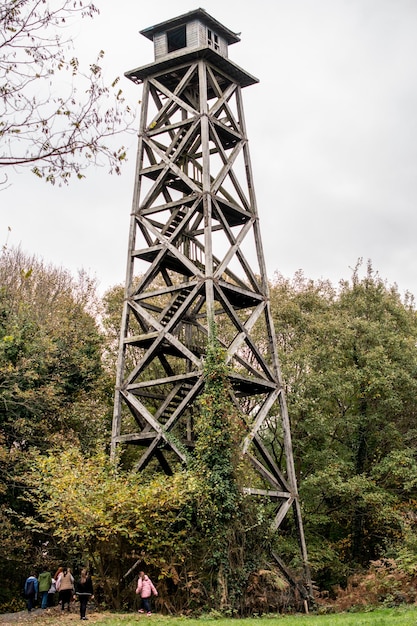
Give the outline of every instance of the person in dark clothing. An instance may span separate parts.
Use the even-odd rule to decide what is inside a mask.
[[[92,580],[87,569],[83,568],[81,571],[80,577],[75,586],[75,593],[79,600],[80,604],[80,620],[87,620],[86,613],[87,606],[89,599],[94,598],[93,591],[93,587]]]
[[[24,594],[27,601],[27,608],[28,612],[31,612],[34,606],[37,599],[38,589],[38,581],[35,575],[33,573],[25,580]]]
[[[47,598],[47,605],[49,608],[55,606],[56,586],[56,579],[52,576],[51,582],[50,589],[49,587]]]

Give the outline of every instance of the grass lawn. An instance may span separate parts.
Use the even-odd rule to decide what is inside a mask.
[[[401,607],[393,609],[381,609],[360,613],[340,613],[333,615],[279,615],[247,618],[248,619],[214,619],[207,616],[198,618],[180,617],[167,617],[154,613],[151,618],[135,613],[119,614],[87,612],[90,624],[99,624],[103,626],[161,626],[417,626],[417,607]],[[53,626],[58,623],[62,625],[69,626],[70,622],[75,626],[75,622],[79,623],[79,617],[77,613],[55,615],[36,615],[30,616],[26,614],[22,621],[39,626]],[[5,622],[0,618],[0,624],[11,624],[15,626],[16,622]],[[15,621],[21,623],[20,619]]]
[[[417,607],[382,609],[364,613],[348,613],[318,616],[313,614],[307,615],[285,616],[265,616],[261,618],[235,619],[211,619],[207,617],[196,619],[186,618],[164,617],[155,614],[149,618],[136,615],[114,616],[108,616],[99,623],[105,626],[132,626],[142,622],[142,626],[150,626],[150,622],[156,621],[159,626],[262,626],[300,626],[408,626],[412,625],[417,626]]]
[[[207,616],[199,618],[169,617],[154,614],[149,618],[138,613],[122,614],[116,614],[92,612],[87,613],[90,624],[99,624],[103,626],[152,626],[152,622],[156,626],[412,626],[417,626],[417,606],[404,608],[380,609],[373,611],[357,613],[346,613],[318,616],[313,614],[307,615],[283,616],[265,616],[257,618],[235,619],[215,619]],[[62,626],[74,625],[80,621],[78,613],[73,612],[69,614],[55,613],[29,614],[23,612],[12,616],[0,616],[0,625],[5,626],[14,626],[21,624],[40,626],[54,626],[58,623]]]

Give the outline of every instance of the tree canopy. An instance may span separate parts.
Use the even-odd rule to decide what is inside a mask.
[[[82,274],[77,281],[68,272],[48,265],[17,250],[3,250],[0,259],[0,517],[0,575],[12,581],[12,591],[21,581],[15,578],[16,573],[35,565],[41,557],[36,550],[37,543],[26,530],[22,520],[31,510],[23,496],[24,486],[21,479],[28,473],[29,455],[32,451],[44,452],[53,449],[58,455],[63,446],[71,442],[82,450],[87,450],[107,440],[110,423],[109,411],[104,396],[104,373],[101,358],[103,346],[102,338],[95,315],[94,284]]]
[[[362,279],[360,263],[353,273],[352,280],[341,283],[337,289],[325,281],[315,283],[298,274],[293,282],[278,276],[272,286],[272,297],[284,376],[287,385],[296,463],[309,537],[309,551],[317,577],[326,577],[329,586],[334,577],[339,579],[351,568],[364,566],[388,553],[393,545],[399,545],[411,522],[415,496],[417,442],[415,429],[417,381],[417,318],[412,299],[403,300],[395,287],[388,287],[369,264]]]
[[[64,559],[76,569],[88,561],[98,584],[114,607],[133,606],[135,567],[145,567],[158,581],[160,607],[171,612],[216,609],[244,614],[279,608],[295,601],[268,557],[270,547],[297,571],[300,566],[292,518],[288,518],[278,534],[270,533],[270,500],[248,498],[244,491],[251,469],[238,449],[240,416],[228,393],[228,372],[222,349],[216,342],[208,346],[204,367],[206,383],[193,424],[198,436],[186,470],[178,465],[171,476],[165,476],[158,464],[152,462],[138,474],[129,455],[118,465],[111,465],[108,454],[118,320],[123,300],[122,288],[116,286],[98,300],[93,283],[84,274],[74,279],[68,273],[15,250],[4,250],[0,262],[0,576],[11,584],[0,590],[0,603],[19,589],[29,566],[54,568]],[[417,572],[416,542],[417,498],[417,441],[415,400],[417,389],[417,318],[413,300],[387,285],[369,265],[364,271],[359,263],[351,278],[336,287],[326,281],[313,282],[299,273],[291,280],[278,275],[271,282],[271,302],[289,408],[296,470],[303,510],[303,520],[313,577],[322,591],[346,583],[348,575],[387,562],[411,583]],[[266,426],[268,452],[280,463],[282,437],[278,420],[270,419]]]
[[[54,268],[17,250],[5,250],[0,258],[0,378],[2,385],[2,401],[0,405],[1,431],[9,445],[23,449],[35,446],[44,449],[50,445],[49,436],[62,430],[78,433],[83,440],[89,431],[88,421],[82,415],[88,403],[90,407],[89,421],[93,422],[94,408],[100,401],[100,381],[103,372],[101,358],[103,343],[96,321],[89,311],[94,288],[92,282],[81,277],[79,283],[66,271]],[[89,432],[95,441],[97,433]]]

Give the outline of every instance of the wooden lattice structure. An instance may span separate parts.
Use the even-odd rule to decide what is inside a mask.
[[[277,504],[273,528],[278,529],[289,511],[295,516],[302,560],[308,566],[293,459],[289,419],[282,385],[264,261],[241,93],[242,88],[259,81],[228,59],[228,46],[239,41],[239,37],[203,11],[199,9],[140,32],[154,42],[155,62],[126,73],[126,77],[143,86],[136,173],[130,231],[127,273],[114,410],[112,448],[128,449],[139,471],[156,460],[168,475],[176,462],[186,463],[185,446],[192,450],[194,438],[193,424],[204,382],[202,368],[205,351],[215,323],[217,337],[226,350],[234,402],[246,419],[246,428],[242,435],[242,448],[265,484],[262,489],[247,486],[247,493],[269,496]],[[278,462],[264,436],[273,429],[280,440],[282,466]],[[287,576],[291,577],[278,555],[274,555]]]

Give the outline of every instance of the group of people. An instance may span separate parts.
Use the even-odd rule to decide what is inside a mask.
[[[86,568],[82,569],[79,577],[76,582],[70,570],[70,568],[60,566],[53,577],[51,572],[45,571],[41,572],[37,578],[33,572],[25,582],[24,592],[27,602],[27,608],[30,613],[39,597],[40,603],[40,608],[45,609],[55,605],[55,596],[58,591],[58,602],[63,612],[66,607],[69,612],[70,608],[70,604],[73,599],[78,598],[79,602],[81,620],[87,620],[86,613],[88,601],[94,597],[92,580]]]
[[[62,611],[70,609],[70,603],[75,598],[79,598],[80,620],[87,620],[86,613],[88,601],[94,597],[92,580],[87,569],[82,569],[79,578],[76,582],[69,568],[60,566],[54,576],[48,571],[41,572],[37,578],[33,573],[26,579],[24,591],[27,602],[27,610],[31,612],[39,596],[41,609],[45,609],[55,605],[55,596],[58,591],[58,601]],[[142,570],[139,574],[136,590],[141,599],[141,605],[139,612],[152,616],[150,601],[152,595],[158,596],[156,588],[146,573]]]

